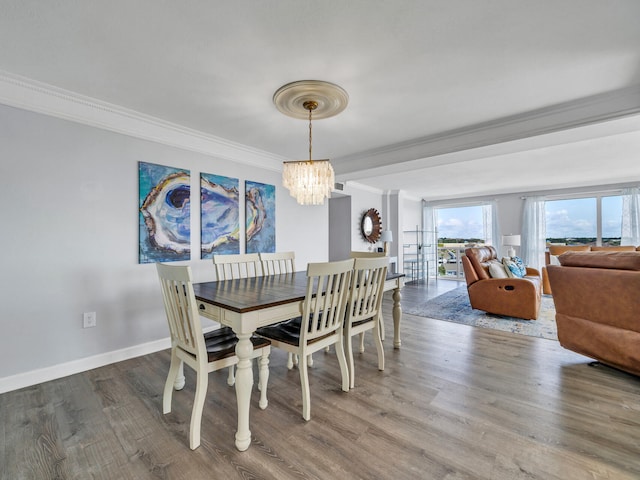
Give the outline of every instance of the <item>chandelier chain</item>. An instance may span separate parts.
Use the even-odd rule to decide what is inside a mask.
[[[309,161],[312,162],[312,113],[313,109],[309,107]]]

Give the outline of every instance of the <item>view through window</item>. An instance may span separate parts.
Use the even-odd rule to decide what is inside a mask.
[[[484,243],[483,206],[465,206],[467,207],[443,208],[436,209],[437,219],[438,243],[454,244]]]
[[[461,260],[466,244],[484,244],[486,227],[483,222],[483,205],[442,208],[435,209],[438,238],[438,272],[440,276],[451,278],[461,278],[463,274]]]
[[[545,206],[547,244],[584,245],[592,245],[615,246],[620,245],[622,224],[622,196],[607,196],[605,197],[595,197],[555,200],[546,200]]]

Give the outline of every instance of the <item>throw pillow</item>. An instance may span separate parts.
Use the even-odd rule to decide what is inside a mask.
[[[509,264],[513,263],[510,258],[511,257],[503,257],[502,259],[502,263],[509,278],[514,278],[515,276],[512,271],[509,267]]]
[[[520,270],[522,276],[526,276],[526,267],[523,262],[521,258],[517,256],[515,256],[510,259],[516,264],[516,265]]]
[[[509,276],[504,265],[498,261],[492,261],[489,265],[489,274],[491,278],[509,278]]]
[[[503,263],[507,270],[507,272],[511,278],[523,278],[524,274],[519,266],[509,257],[503,257]]]

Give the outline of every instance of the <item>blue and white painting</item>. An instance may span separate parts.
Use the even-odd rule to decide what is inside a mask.
[[[190,171],[151,163],[139,162],[139,263],[146,263],[180,261],[189,260],[191,252],[190,243]]]
[[[232,178],[211,174],[201,173],[201,259],[212,258],[213,254],[239,254],[239,232],[240,228],[239,217],[239,180]]]
[[[275,252],[275,186],[256,182],[246,181],[245,186],[246,224],[246,253],[271,253]]]

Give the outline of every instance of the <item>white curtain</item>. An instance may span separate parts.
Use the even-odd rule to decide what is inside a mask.
[[[483,232],[486,244],[494,246],[499,253],[500,237],[500,231],[497,210],[497,202],[493,200],[482,206],[483,225]]]
[[[636,246],[640,245],[640,188],[637,187],[623,189],[622,200],[622,224],[621,245],[631,245]]]
[[[545,265],[546,235],[545,200],[543,197],[527,197],[524,202],[523,215],[523,220],[521,253],[523,261],[527,266],[540,270]]]

